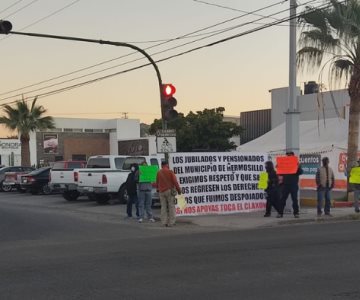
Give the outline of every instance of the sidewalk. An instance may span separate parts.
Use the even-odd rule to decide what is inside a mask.
[[[311,223],[318,223],[333,222],[347,220],[360,220],[360,214],[354,213],[354,208],[350,207],[333,208],[331,211],[332,217],[325,216],[317,217],[316,208],[310,207],[303,207],[300,212],[300,218],[296,218],[290,213],[286,213],[283,218],[276,218],[276,213],[273,213],[271,217],[263,217],[264,212],[238,213],[239,214],[217,215],[196,216],[188,217],[178,217],[177,220],[178,224],[185,223],[191,223],[203,227],[212,227],[228,229],[249,229],[265,227],[271,227],[285,225]]]

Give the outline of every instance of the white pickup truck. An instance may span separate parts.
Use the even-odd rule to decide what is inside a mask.
[[[86,168],[77,170],[78,174],[78,184],[77,191],[82,194],[87,194],[90,199],[96,200],[99,204],[103,204],[107,202],[114,196],[118,198],[121,203],[126,203],[127,199],[127,195],[124,184],[130,171],[130,166],[134,163],[141,165],[144,161],[149,165],[157,165],[160,169],[162,156],[135,156],[113,155],[102,155],[98,156],[93,156],[88,159],[87,166]]]
[[[51,190],[57,192],[61,192],[64,198],[69,201],[73,201],[77,199],[80,195],[77,189],[78,169],[83,168],[87,165],[85,161],[59,161],[55,162],[50,171],[50,175],[49,186]]]

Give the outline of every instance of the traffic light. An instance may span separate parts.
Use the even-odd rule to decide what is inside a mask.
[[[174,119],[178,116],[178,112],[173,108],[177,105],[177,100],[173,96],[176,91],[176,87],[171,84],[163,84],[162,87],[162,116],[164,120],[169,121]]]
[[[0,20],[0,34],[7,34],[11,31],[12,27],[12,26],[11,22],[3,20]]]

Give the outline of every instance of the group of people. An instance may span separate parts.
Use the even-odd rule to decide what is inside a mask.
[[[268,184],[265,190],[266,194],[266,211],[264,217],[271,217],[271,208],[274,207],[278,214],[277,215],[278,218],[282,218],[286,205],[286,201],[289,195],[291,196],[292,202],[293,213],[295,218],[299,218],[299,205],[298,200],[299,180],[299,176],[304,172],[299,164],[296,173],[292,174],[277,174],[274,165],[272,161],[267,161],[265,164],[265,169],[268,174]],[[286,154],[289,156],[293,156],[295,152],[287,152]]]
[[[145,218],[145,213],[149,222],[155,222],[152,211],[152,189],[153,187],[151,182],[139,182],[140,172],[138,164],[131,164],[131,172],[130,172],[125,183],[125,187],[128,195],[127,208],[127,217],[132,218],[133,205],[135,205],[136,211],[136,217],[139,223],[143,222]],[[171,227],[175,225],[176,216],[175,209],[175,198],[176,194],[181,194],[181,190],[179,184],[173,171],[169,169],[168,161],[162,161],[161,168],[157,173],[155,185],[157,190],[159,193],[161,208],[161,221],[164,226]],[[146,165],[146,161],[142,164]]]
[[[292,174],[277,174],[272,161],[267,161],[265,164],[265,168],[268,175],[268,185],[266,191],[266,211],[264,217],[269,217],[271,214],[271,208],[274,207],[278,214],[277,217],[283,217],[284,210],[288,196],[290,195],[292,200],[293,213],[295,218],[299,218],[299,205],[298,201],[299,181],[299,177],[303,172],[303,171],[299,163],[296,173]],[[321,216],[323,213],[327,216],[331,216],[330,212],[331,202],[331,191],[334,187],[335,181],[333,169],[329,165],[329,157],[322,157],[322,166],[318,168],[315,176],[315,180],[317,189],[317,216]],[[355,205],[355,211],[359,212],[359,207]],[[294,152],[288,152],[287,155],[294,155]],[[325,199],[324,211],[323,208],[323,200]]]

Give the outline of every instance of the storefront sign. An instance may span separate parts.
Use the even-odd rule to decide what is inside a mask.
[[[43,136],[43,141],[44,153],[47,154],[57,154],[58,152],[58,134],[52,134],[44,133]]]

